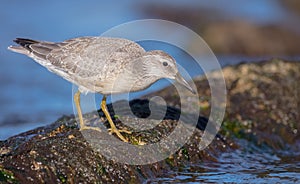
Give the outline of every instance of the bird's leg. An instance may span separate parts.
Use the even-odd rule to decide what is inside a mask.
[[[80,93],[81,95],[80,91],[77,91],[74,96],[74,100],[78,114],[80,125],[80,130],[82,130],[85,126],[83,121],[82,110],[81,112],[80,101]]]
[[[130,131],[124,130],[118,130],[113,122],[113,121],[110,115],[106,105],[106,97],[104,94],[101,104],[101,108],[105,115],[109,123],[111,128],[109,129],[111,133],[115,133],[122,141],[127,142],[128,142],[120,132],[132,133]]]
[[[83,117],[80,104],[80,95],[81,95],[80,91],[77,91],[74,96],[74,100],[78,114],[79,121],[80,125],[80,129],[79,130],[81,131],[91,129],[89,130],[93,130],[101,132],[101,129],[97,127],[90,127],[85,125],[83,119]]]
[[[118,130],[114,124],[108,111],[106,105],[106,96],[104,96],[102,100],[101,107],[102,111],[103,111],[110,125],[110,131],[111,133],[115,133],[122,141],[127,142],[128,142],[120,132],[131,133],[130,131],[124,130]],[[74,100],[76,108],[78,112],[78,116],[80,125],[80,130],[89,129],[95,130],[98,131],[102,131],[97,127],[88,127],[84,125],[82,113],[80,103],[80,91],[77,91],[74,96]]]

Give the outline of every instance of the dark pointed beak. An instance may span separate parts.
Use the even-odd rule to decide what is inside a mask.
[[[177,82],[185,87],[194,94],[196,94],[196,91],[193,89],[192,88],[187,82],[180,74],[179,72],[178,72],[175,79],[176,79]]]

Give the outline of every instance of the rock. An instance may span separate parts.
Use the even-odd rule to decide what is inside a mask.
[[[215,54],[241,55],[254,56],[266,56],[270,55],[275,56],[298,56],[300,52],[300,39],[299,28],[295,25],[297,21],[293,21],[287,20],[285,25],[275,24],[256,24],[241,18],[234,18],[229,14],[213,8],[209,9],[198,7],[159,6],[147,3],[138,8],[145,14],[159,18],[176,22],[190,28],[201,36]],[[195,47],[195,43],[191,42],[190,45],[190,49],[198,52],[199,48]],[[295,0],[291,0],[291,3],[284,3],[287,4],[299,4],[299,1]],[[298,17],[293,17],[289,18],[298,20]]]
[[[290,62],[277,59],[256,64],[243,64],[232,67],[228,67],[223,70],[228,88],[228,94],[227,113],[224,126],[236,122],[242,125],[241,127],[246,135],[247,139],[256,143],[261,146],[267,146],[279,151],[283,150],[297,153],[296,152],[300,151],[300,133],[300,112],[300,100],[299,96],[300,92],[300,88],[299,84],[300,78],[300,62]]]
[[[139,165],[123,164],[105,157],[102,150],[93,149],[89,140],[102,136],[101,141],[111,143],[113,136],[106,133],[108,124],[104,123],[103,132],[88,130],[80,132],[77,127],[76,119],[72,116],[64,116],[51,125],[35,129],[12,137],[0,143],[0,181],[7,183],[123,183],[133,183],[142,182],[150,178],[157,177],[173,170],[179,170],[193,163],[198,164],[204,161],[217,162],[220,154],[239,148],[243,149],[246,144],[240,144],[238,139],[243,139],[263,149],[270,148],[274,151],[297,154],[300,150],[299,132],[300,124],[299,107],[300,101],[299,96],[300,62],[291,62],[278,59],[273,60],[227,67],[222,70],[227,86],[228,99],[225,119],[220,133],[224,136],[219,135],[206,149],[200,151],[198,145],[208,120],[202,116],[198,117],[197,127],[189,140],[178,150],[173,154],[168,155],[166,159],[151,164]],[[180,107],[180,102],[176,93],[170,96],[172,86],[147,96],[149,98],[157,95],[165,98],[169,105],[164,120],[150,130],[146,130],[125,134],[133,146],[140,147],[145,146],[137,144],[154,144],[167,136],[182,122],[178,120],[180,110],[174,107]],[[201,112],[206,118],[210,115],[210,89],[206,77],[205,76],[194,79],[200,95]],[[153,123],[145,118],[149,116],[149,100],[135,100],[130,102],[130,106],[135,115],[145,119],[139,119],[137,126],[141,123]],[[103,113],[100,111],[87,114],[83,117],[90,125],[101,124],[98,114],[104,121]],[[135,123],[131,116],[124,115],[124,117],[113,116],[118,127],[130,129],[119,120],[120,117]],[[111,151],[124,154],[133,150],[120,150],[117,144],[111,144]],[[221,74],[220,70],[207,74],[214,78],[219,78]],[[188,130],[191,126],[188,121],[183,123]],[[111,106],[109,106],[111,114],[113,114]],[[120,104],[129,102],[120,101]],[[160,105],[154,108],[159,109]],[[86,139],[88,134],[90,139]],[[134,154],[139,155],[138,151]]]
[[[282,4],[291,10],[299,15],[300,15],[300,2],[297,0],[286,0],[284,1],[280,1],[281,5]]]
[[[227,90],[227,100],[225,117],[221,132],[224,135],[241,139],[246,139],[254,143],[259,146],[266,146],[276,151],[287,151],[296,153],[300,151],[300,123],[300,115],[299,111],[300,103],[300,88],[299,84],[300,78],[300,62],[285,61],[280,59],[271,59],[273,60],[254,63],[240,64],[236,66],[225,67],[222,71],[226,82]],[[201,111],[202,115],[208,117],[210,113],[210,90],[208,82],[205,76],[194,79],[200,95]],[[168,88],[150,95],[157,95],[169,100],[169,103],[174,102],[172,105],[178,104],[178,98],[174,97],[170,98],[168,92]],[[211,78],[218,78],[222,76],[220,71],[215,71],[209,74]]]
[[[35,129],[12,137],[0,143],[0,181],[4,181],[8,183],[117,183],[133,183],[142,182],[149,178],[157,176],[175,167],[178,168],[182,167],[188,163],[197,163],[204,160],[211,160],[216,161],[216,156],[222,152],[229,149],[234,148],[234,144],[220,139],[215,139],[211,145],[204,150],[200,150],[198,145],[202,134],[202,130],[196,129],[191,138],[187,143],[174,154],[170,154],[166,159],[155,163],[143,165],[132,165],[119,163],[113,160],[108,159],[99,152],[91,147],[90,143],[87,139],[87,135],[92,137],[103,136],[102,141],[106,141],[113,144],[114,142],[109,140],[113,136],[106,133],[106,128],[102,133],[92,130],[85,130],[81,133],[77,127],[77,122],[73,116],[65,116],[48,126]],[[132,144],[138,146],[137,143],[154,143],[167,136],[178,124],[178,117],[181,112],[177,109],[169,106],[164,120],[152,130],[147,130],[130,134],[125,134]],[[130,103],[134,113],[140,117],[147,117],[149,112],[149,104],[147,100],[135,100]],[[85,114],[84,119],[92,124],[101,124],[100,119],[94,115],[99,113],[103,119],[103,112]],[[200,117],[198,121],[198,127],[205,127],[208,119]],[[108,145],[117,150],[111,149],[110,151],[119,151],[123,154],[132,150],[120,150],[112,145]],[[116,117],[114,120],[119,128],[124,127]],[[140,119],[140,123],[150,122],[146,119]],[[108,107],[113,115],[111,106]],[[104,125],[108,126],[107,121]],[[134,155],[138,154],[137,151]]]
[[[275,25],[266,25],[258,26],[254,24],[240,21],[228,21],[224,22],[211,23],[207,26],[201,34],[205,40],[215,53],[228,54],[240,54],[252,56],[259,56],[257,55],[266,56],[264,55],[281,56],[288,55],[290,56],[299,54],[300,50],[297,46],[300,42],[300,35],[295,32],[291,31],[279,26]]]

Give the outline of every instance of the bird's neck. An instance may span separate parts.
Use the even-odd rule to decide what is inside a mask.
[[[143,84],[149,86],[161,78],[159,76],[157,73],[157,70],[155,70],[150,62],[152,61],[142,60],[135,60],[137,61],[133,62],[133,67],[132,77],[138,81],[143,81]]]

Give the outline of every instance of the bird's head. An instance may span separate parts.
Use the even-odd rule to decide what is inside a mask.
[[[184,86],[193,93],[195,94],[195,92],[191,87],[181,75],[178,70],[175,59],[173,58],[168,54],[162,51],[158,50],[154,50],[152,51],[146,52],[143,56],[144,63],[147,68],[149,74],[153,76],[156,76],[158,79],[163,78],[167,78],[175,80],[179,83]]]

